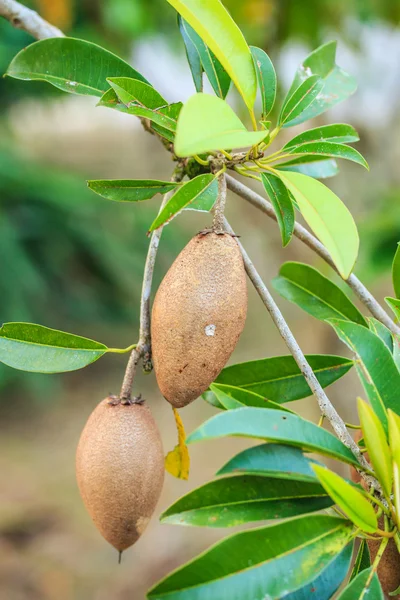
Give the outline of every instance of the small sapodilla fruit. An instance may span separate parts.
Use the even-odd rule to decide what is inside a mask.
[[[76,459],[76,472],[79,489],[85,505],[96,526],[105,539],[117,549],[120,553],[136,542],[146,527],[154,511],[162,490],[164,475],[164,456],[160,434],[149,408],[143,403],[131,403],[120,401],[118,397],[112,396],[101,401],[91,414],[84,428],[78,445]]]
[[[215,379],[226,364],[236,345],[245,323],[247,308],[247,293],[246,278],[242,256],[236,238],[227,233],[204,232],[195,236],[180,253],[164,278],[157,292],[153,305],[151,331],[153,360],[156,377],[161,393],[176,408],[183,407],[201,395]]]

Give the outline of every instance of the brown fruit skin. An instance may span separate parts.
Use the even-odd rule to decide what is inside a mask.
[[[106,540],[121,552],[136,542],[149,522],[160,496],[164,479],[164,455],[160,435],[149,408],[142,404],[110,404],[116,397],[111,397],[100,402],[91,414],[81,435],[77,450],[76,461],[76,471],[78,486],[85,505],[97,528]]]
[[[233,351],[244,327],[247,310],[247,293],[246,278],[243,261],[237,241],[232,235],[211,233],[196,235],[181,252],[165,276],[157,292],[153,306],[151,331],[153,359],[156,376],[161,393],[176,408],[183,407],[201,395],[216,378],[225,365]]]

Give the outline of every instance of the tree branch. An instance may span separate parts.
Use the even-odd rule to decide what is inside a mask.
[[[64,37],[64,34],[56,27],[47,22],[34,11],[14,0],[0,0],[0,15],[10,22],[14,27],[26,31],[38,40],[56,37]]]
[[[361,302],[364,304],[371,314],[384,324],[393,334],[400,334],[400,328],[393,321],[374,297],[356,276],[352,273],[349,278],[344,280],[354,292]],[[265,199],[260,195],[232,177],[228,175],[226,177],[228,188],[276,221],[276,215],[272,204]],[[294,229],[294,235],[320,256],[326,262],[340,275],[329,253],[323,244],[305,228],[297,222]]]

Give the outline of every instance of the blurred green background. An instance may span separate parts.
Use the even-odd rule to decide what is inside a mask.
[[[170,178],[172,161],[155,138],[145,133],[136,118],[95,106],[95,99],[64,95],[48,85],[1,78],[0,91],[0,321],[30,321],[90,337],[114,347],[124,347],[136,341],[141,278],[148,241],[145,233],[158,208],[158,198],[137,206],[109,203],[87,190],[85,180],[99,178]],[[74,450],[87,417],[98,401],[111,392],[118,393],[127,357],[110,356],[82,371],[57,377],[26,374],[0,366],[0,600],[143,600],[150,584],[215,540],[222,532],[163,526],[155,518],[140,542],[125,554],[120,567],[115,552],[101,539],[81,503],[74,477]],[[285,94],[298,63],[318,44],[338,38],[338,63],[358,78],[359,90],[353,98],[320,118],[318,122],[350,122],[358,129],[362,140],[359,147],[371,165],[370,174],[354,165],[341,165],[341,175],[327,182],[339,194],[356,217],[361,237],[361,252],[355,271],[379,298],[391,294],[390,264],[400,237],[400,61],[399,0],[226,0],[226,4],[251,43],[263,47],[275,62],[280,81],[279,95]],[[186,100],[194,91],[173,9],[163,0],[38,0],[29,4],[71,36],[89,39],[121,55],[143,73],[169,101]],[[230,196],[227,214],[264,278],[269,282],[285,260],[307,261],[334,278],[327,266],[295,240],[283,251],[277,226],[237,197]],[[175,481],[168,474],[158,513],[175,499],[209,478],[243,442],[229,440],[192,447],[192,470],[189,482]],[[247,326],[231,362],[288,353],[254,291],[250,290],[250,308]],[[347,354],[330,330],[282,300],[278,302],[306,353]],[[165,228],[156,269],[156,285],[188,239],[210,221],[208,215],[187,213]],[[166,452],[174,446],[176,435],[172,412],[156,388],[154,376],[139,375],[135,387],[148,399],[162,433]],[[355,420],[354,400],[360,389],[353,373],[331,387],[328,393],[347,420]],[[0,21],[0,73],[4,73],[12,57],[33,39]],[[188,432],[215,411],[200,400],[180,413]],[[299,410],[309,418],[317,420],[316,404],[311,397],[298,403]],[[229,99],[235,105],[237,98],[231,92]],[[284,133],[291,136],[299,131],[292,129]]]

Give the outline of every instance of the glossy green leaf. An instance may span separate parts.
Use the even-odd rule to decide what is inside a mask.
[[[250,50],[242,33],[220,0],[215,0],[211,3],[200,0],[167,0],[193,28],[218,59],[235,84],[250,111],[252,111],[256,96],[257,86],[256,74]]]
[[[367,321],[369,326],[369,329],[382,340],[391,353],[393,353],[393,348],[394,348],[392,335],[388,328],[375,318],[371,317],[367,317]]]
[[[381,484],[386,496],[390,496],[392,485],[392,462],[390,450],[387,441],[385,431],[379,419],[373,410],[369,405],[359,398],[357,403],[358,407],[358,412],[362,429],[365,445],[368,451],[370,461],[373,467],[378,480]]]
[[[209,404],[220,410],[226,410],[226,407],[220,403],[220,402],[216,396],[212,391],[208,390],[202,394],[202,398]]]
[[[207,46],[202,39],[191,26],[180,17],[181,24],[181,30],[184,29],[185,35],[189,37],[197,52],[201,62],[202,67],[208,78],[215,93],[221,98],[225,99],[230,87],[231,79],[216,57]]]
[[[216,150],[224,150],[254,145],[262,141],[266,136],[266,131],[248,131],[244,125],[228,104],[220,98],[206,94],[200,93],[194,95],[185,103],[179,116],[175,142],[175,153],[179,156],[184,157]]]
[[[350,577],[350,582],[360,573],[371,566],[371,559],[369,550],[368,545],[365,539],[361,539],[359,547],[357,554]]]
[[[131,77],[148,83],[144,77],[119,57],[95,44],[75,38],[61,37],[47,39],[36,42],[25,48],[14,57],[7,71],[7,75],[17,79],[28,80],[43,80],[62,90],[70,93],[97,96],[102,96],[109,87],[106,77]]]
[[[311,53],[303,62],[298,69],[291,88],[292,93],[301,83],[312,75],[318,75],[323,79],[324,85],[320,94],[316,97],[314,101],[304,112],[301,116],[303,121],[314,118],[347,98],[354,93],[357,87],[355,79],[336,65],[336,52],[337,42],[333,41],[323,45]]]
[[[158,193],[163,194],[176,188],[179,184],[171,182],[155,180],[89,180],[87,183],[90,189],[101,196],[107,199],[120,202],[136,202],[146,200],[152,198]]]
[[[331,499],[319,483],[272,478],[260,475],[236,475],[212,481],[190,492],[181,498],[161,515],[161,521],[165,523],[206,527],[232,527],[255,521],[285,518],[321,510],[334,504]]]
[[[257,598],[281,598],[285,595],[302,587],[319,575],[347,545],[351,535],[352,528],[346,520],[324,515],[309,515],[291,519],[275,525],[257,528],[235,534],[214,545],[208,550],[167,577],[149,591],[148,598],[155,600],[223,600],[253,600]]]
[[[388,305],[392,310],[397,320],[400,320],[400,300],[396,298],[386,297],[385,296],[385,300]]]
[[[233,386],[218,384],[211,384],[210,388],[213,394],[216,396],[218,401],[224,409],[228,410],[245,406],[252,406],[282,410],[289,410],[276,403],[271,401],[258,394],[245,389]]]
[[[114,90],[121,102],[128,106],[131,103],[137,103],[147,108],[154,109],[167,105],[168,103],[152,86],[139,80],[126,77],[108,77],[107,80],[110,85]]]
[[[337,600],[384,600],[384,595],[378,578],[375,572],[369,584],[372,567],[362,571],[362,572],[358,574],[356,578],[351,581],[341,593]]]
[[[214,383],[229,385],[246,389],[278,403],[284,403],[311,395],[311,391],[293,357],[289,355],[256,360],[226,367],[218,376]],[[306,358],[320,383],[324,388],[346,374],[353,364],[351,359],[328,355],[307,355]]]
[[[335,502],[354,524],[365,532],[374,533],[378,526],[376,514],[372,505],[363,494],[363,493],[346,481],[336,473],[323,466],[318,465],[314,465],[313,468],[320,482]]]
[[[271,60],[264,50],[253,46],[250,47],[255,67],[258,85],[261,92],[262,108],[262,119],[265,119],[271,111],[274,105],[276,97],[277,79],[275,70]]]
[[[281,171],[297,172],[317,179],[322,179],[335,176],[339,171],[336,161],[325,157],[304,155],[294,159],[276,164],[274,169]]]
[[[279,276],[273,279],[272,284],[281,296],[294,303],[313,316],[321,320],[332,318],[346,319],[366,326],[366,322],[363,316],[343,291],[316,269],[305,264],[296,262],[287,262],[280,268]]]
[[[305,143],[314,142],[335,142],[340,144],[356,142],[360,140],[357,132],[352,126],[345,124],[330,124],[306,130],[293,138],[283,146],[283,150],[290,150]]]
[[[307,142],[297,146],[289,150],[289,154],[298,155],[307,154],[305,155],[324,156],[352,161],[363,166],[368,170],[370,170],[368,164],[362,155],[358,151],[351,147],[343,144],[329,141],[321,141],[316,142]]]
[[[320,93],[324,85],[323,80],[317,75],[312,75],[301,83],[297,89],[287,95],[284,101],[278,120],[278,126],[283,127],[288,127],[302,122],[307,119],[301,118],[305,111]]]
[[[282,444],[278,444],[268,443],[248,448],[232,458],[218,471],[217,475],[224,475],[238,473],[267,475],[271,477],[300,481],[315,481],[316,477],[311,465],[317,462],[306,457],[299,448]]]
[[[398,244],[396,252],[393,260],[392,267],[392,278],[393,286],[396,298],[400,298],[400,245]]]
[[[388,414],[389,437],[390,447],[393,463],[393,476],[394,484],[393,488],[394,492],[394,502],[396,509],[396,513],[400,515],[400,416],[389,409]]]
[[[293,195],[305,220],[316,235],[327,248],[339,272],[343,278],[348,278],[353,268],[358,253],[359,239],[357,228],[352,215],[345,205],[332,191],[320,182],[310,177],[297,173],[286,172],[280,176]]]
[[[189,206],[191,203],[196,202],[198,207],[201,202],[205,210],[211,210],[217,198],[218,192],[218,181],[213,174],[204,174],[196,177],[182,185],[172,197],[153,222],[149,230],[152,231],[167,223],[173,218],[183,209]]]
[[[98,359],[107,352],[107,347],[100,343],[82,337],[29,323],[4,323],[0,329],[0,362],[16,369],[33,372],[48,373],[56,373],[76,370],[85,367]]]
[[[387,418],[386,409],[391,408],[395,413],[400,413],[400,398],[398,392],[400,388],[400,374],[394,362],[390,352],[382,340],[366,328],[354,323],[340,320],[330,320],[329,322],[334,328],[339,337],[357,356],[356,368],[373,408],[383,425],[387,430]]]
[[[339,440],[335,436],[324,429],[294,414],[282,411],[251,407],[245,407],[219,413],[204,423],[187,438],[188,443],[229,436],[236,436],[260,439],[272,442],[277,442],[295,446],[311,452],[317,452],[351,464],[358,464],[352,452]]]
[[[282,245],[285,247],[290,241],[293,233],[295,222],[295,214],[292,200],[287,188],[281,179],[271,173],[262,173],[261,175],[264,188],[269,197],[274,208],[281,234],[282,240]]]
[[[196,91],[197,92],[203,92],[203,68],[198,50],[188,33],[186,21],[178,14],[178,24],[185,46],[187,58],[191,72]]]
[[[349,543],[337,556],[318,577],[299,590],[284,596],[283,600],[330,600],[345,578],[350,566],[353,547],[354,543]]]

